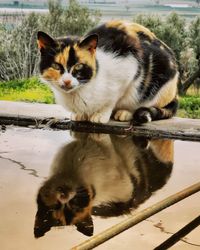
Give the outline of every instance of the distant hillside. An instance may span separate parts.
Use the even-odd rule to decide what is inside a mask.
[[[110,4],[114,4],[119,5],[117,4],[135,5],[133,4],[140,5],[145,5],[145,4],[149,5],[153,5],[157,4],[161,5],[177,3],[175,4],[185,4],[194,5],[196,1],[194,0],[76,0],[81,4],[93,5],[95,4],[99,5],[100,4],[105,5]],[[30,7],[28,6],[35,7],[33,6],[40,7],[47,7],[48,0],[0,0],[0,6],[11,7]],[[59,1],[64,5],[65,5],[70,1],[68,0],[57,0]]]
[[[198,8],[195,0],[78,0],[79,3],[86,6],[90,9],[100,10],[102,17],[101,21],[105,21],[112,18],[121,18],[132,19],[134,15],[141,14],[159,14],[164,16],[174,11],[189,20],[200,14],[200,7]],[[5,13],[16,13],[23,10],[25,14],[31,11],[36,11],[38,12],[47,11],[48,6],[47,4],[48,0],[0,0],[0,17]],[[67,4],[69,0],[59,0],[63,5]]]

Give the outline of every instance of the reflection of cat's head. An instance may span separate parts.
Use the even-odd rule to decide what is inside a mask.
[[[123,137],[106,135],[96,135],[76,134],[76,140],[62,147],[57,154],[51,166],[52,172],[49,178],[43,184],[39,190],[37,198],[38,211],[37,211],[34,231],[35,237],[41,237],[54,226],[69,225],[75,225],[78,231],[89,236],[93,234],[93,223],[91,215],[106,217],[122,215],[131,211],[151,196],[153,192],[162,187],[167,181],[171,173],[173,162],[173,142],[169,140],[155,140],[149,141],[143,138],[135,139],[130,136]]]
[[[62,184],[62,177],[60,177],[61,182],[53,178],[46,181],[40,189],[37,198],[38,211],[37,212],[35,222],[34,233],[36,238],[43,236],[51,227],[56,226],[75,225],[78,231],[90,237],[93,233],[93,222],[91,216],[91,202],[93,194],[93,191],[90,187],[82,186],[77,187],[65,184],[64,181]]]

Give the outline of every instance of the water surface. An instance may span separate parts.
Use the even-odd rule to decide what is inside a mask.
[[[22,128],[11,127],[0,133],[0,194],[1,198],[0,209],[1,216],[0,225],[0,235],[1,249],[7,250],[30,249],[38,250],[69,249],[87,239],[92,233],[96,234],[125,219],[128,213],[135,213],[198,181],[200,176],[200,143],[166,140],[161,139],[149,140],[127,136],[75,133],[64,131],[35,130]],[[199,212],[200,195],[196,194],[181,202],[155,215],[118,236],[98,248],[101,249],[134,249],[152,249],[197,216]],[[198,227],[182,241],[176,244],[172,249],[196,249],[200,247],[199,235],[200,231]],[[42,202],[35,202],[40,195]],[[73,225],[61,226],[65,224],[75,224]],[[37,240],[34,236],[34,227]]]

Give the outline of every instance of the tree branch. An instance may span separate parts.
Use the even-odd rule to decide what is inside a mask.
[[[200,78],[200,67],[198,70],[187,79],[186,80],[186,81],[179,85],[179,91],[180,95],[184,95],[188,89],[194,82],[199,76]]]

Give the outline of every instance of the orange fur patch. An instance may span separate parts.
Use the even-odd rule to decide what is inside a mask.
[[[149,60],[150,58],[148,70],[144,83],[144,84],[146,87],[147,88],[152,78],[152,75],[153,65],[154,67],[153,62],[153,56],[151,53]]]
[[[162,162],[173,162],[174,160],[174,141],[172,140],[167,140],[159,139],[157,140],[152,140],[151,143],[152,148],[157,158]]]
[[[44,47],[42,42],[39,40],[37,40],[37,44],[39,49],[43,48]]]
[[[58,211],[53,211],[53,217],[57,220],[59,220],[62,224],[63,226],[67,224],[66,223],[64,212],[63,210],[56,210]]]
[[[155,106],[160,107],[160,108],[165,106],[171,102],[176,96],[177,92],[177,80],[175,77],[170,83],[164,86],[163,87],[163,91],[162,89],[159,93],[159,98]]]
[[[66,67],[69,55],[69,51],[70,47],[69,46],[65,48],[63,52],[60,52],[60,53],[56,55],[55,60],[55,62],[62,64],[65,69]]]
[[[127,30],[129,34],[133,34],[135,33],[142,32],[150,38],[151,40],[156,39],[156,38],[155,34],[150,31],[150,30],[143,26],[139,24],[135,23],[131,23],[127,25]]]
[[[89,216],[91,216],[91,213],[92,207],[90,204],[89,206],[84,208],[82,212],[77,213],[75,217],[74,217],[72,222],[71,224],[73,225],[77,223],[82,221]]]
[[[138,38],[137,34],[138,32],[142,32],[146,35],[152,40],[156,38],[156,36],[148,29],[141,25],[136,23],[126,22],[118,20],[114,20],[109,22],[106,24],[106,27],[111,28],[116,28],[125,32],[131,36],[133,38]]]
[[[42,39],[37,40],[37,44],[39,49],[46,48],[47,46],[45,40],[41,38]]]
[[[42,75],[44,79],[49,80],[58,81],[60,79],[61,75],[59,70],[56,70],[50,67],[51,68],[46,69],[43,73]]]

